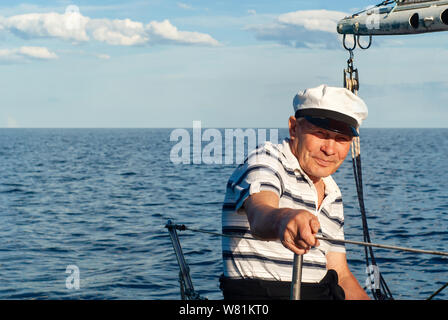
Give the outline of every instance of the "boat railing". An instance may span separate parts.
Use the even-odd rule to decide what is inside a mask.
[[[181,297],[182,300],[206,300],[202,297],[194,289],[193,283],[190,274],[190,270],[188,265],[185,259],[179,239],[177,234],[177,230],[183,227],[172,223],[172,220],[168,220],[167,224],[165,226],[168,230],[177,260],[180,269],[179,274],[179,278]]]
[[[230,235],[212,231],[189,227],[183,224],[174,224],[170,218],[165,226],[168,230],[175,253],[180,270],[179,275],[180,290],[182,300],[207,300],[205,297],[201,297],[199,293],[195,291],[190,274],[190,270],[183,253],[178,236],[177,231],[188,231],[214,235],[216,236],[225,237],[248,239],[257,241],[257,239],[236,235]],[[444,251],[425,250],[413,248],[409,248],[390,245],[367,242],[329,238],[329,237],[316,236],[316,239],[355,245],[367,247],[375,247],[390,250],[402,251],[423,254],[435,255],[448,257],[448,252]],[[300,299],[301,273],[303,256],[296,256],[294,257],[292,282],[291,299]],[[431,300],[448,286],[448,282],[443,285],[425,300]]]

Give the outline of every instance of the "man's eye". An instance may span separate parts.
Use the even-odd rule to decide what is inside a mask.
[[[337,141],[342,143],[351,142],[351,139],[347,137],[341,136],[339,137],[337,137],[336,140]]]
[[[314,133],[320,137],[325,137],[326,135],[327,134],[323,131],[316,131],[318,132]]]

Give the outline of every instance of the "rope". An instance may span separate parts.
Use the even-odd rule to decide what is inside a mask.
[[[353,169],[361,215],[363,231],[363,237],[364,243],[371,243],[369,232],[363,194],[362,172],[361,165],[360,138],[358,136],[353,138],[351,149]],[[348,50],[350,55],[349,59],[347,62],[347,69],[344,69],[344,87],[351,91],[353,94],[357,95],[359,88],[359,77],[358,70],[354,66],[354,58],[353,49],[348,49],[344,44],[344,48]],[[379,274],[380,288],[372,288],[372,293],[376,301],[377,300],[393,299],[393,296],[380,272]],[[372,246],[365,246],[365,257],[366,265],[369,269],[370,265],[377,266],[373,251]],[[366,49],[370,46],[370,42],[369,45]]]
[[[215,232],[205,230],[201,229],[191,228],[192,227],[187,227],[184,225],[174,225],[174,227],[178,230],[182,231],[186,230],[194,232],[202,233],[207,234],[224,237],[231,238],[236,238],[250,240],[258,240],[258,239],[251,237],[239,236],[235,235],[231,235]]]
[[[370,7],[361,11],[357,12],[356,13],[351,16],[361,15],[360,14],[372,9],[372,8],[376,8],[381,6],[385,6],[390,4],[396,2],[395,0],[386,0],[372,7]]]
[[[330,238],[331,237],[316,236],[316,239],[332,242],[344,243],[349,244],[365,246],[370,247],[375,247],[392,250],[404,251],[416,253],[428,254],[433,255],[448,256],[448,252],[430,250],[426,250],[395,246],[383,244],[362,242],[360,241],[346,240]],[[263,241],[263,240],[258,239],[251,237],[236,235],[225,234],[201,229],[188,227],[183,225],[176,224],[171,226],[178,230],[183,231],[189,231],[201,233],[230,238],[234,238],[250,240]]]
[[[316,236],[316,239],[329,241],[331,242],[335,242],[351,244],[364,246],[371,247],[375,247],[392,250],[405,251],[409,252],[427,254],[444,256],[448,256],[448,252],[437,251],[427,250],[418,249],[389,245],[373,243],[364,242],[348,240],[334,239],[326,237],[324,237]]]
[[[444,289],[448,286],[448,282],[446,283],[440,288],[429,297],[425,300],[432,300],[432,298],[438,294]]]
[[[353,141],[352,146],[352,157],[353,169],[355,180],[361,216],[363,231],[363,239],[365,243],[371,243],[367,220],[366,211],[364,201],[363,192],[362,173],[361,164],[360,145],[360,141],[359,137],[355,137]],[[380,287],[376,289],[372,287],[372,294],[376,300],[380,300],[393,299],[392,293],[390,291],[381,273],[379,273]],[[366,266],[369,267],[370,265],[377,266],[376,260],[374,255],[372,246],[365,246],[365,252]]]

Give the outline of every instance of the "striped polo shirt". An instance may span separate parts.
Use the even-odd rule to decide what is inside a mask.
[[[343,227],[344,223],[343,206],[340,190],[331,176],[323,178],[325,185],[325,197],[320,208],[317,208],[318,197],[316,188],[310,179],[301,168],[297,159],[290,150],[289,139],[285,139],[281,144],[274,144],[266,142],[250,153],[243,163],[239,165],[229,179],[222,211],[222,230],[224,234],[244,236],[255,240],[232,237],[223,237],[222,244],[224,275],[231,278],[244,278],[283,281],[292,281],[293,252],[285,248],[279,240],[273,241],[256,240],[251,236],[250,227],[243,204],[250,195],[265,190],[275,192],[279,197],[279,207],[307,210],[317,216],[320,223],[319,235],[337,239],[344,239]],[[320,247],[314,247],[304,256],[302,274],[303,282],[318,283],[326,273],[326,253],[331,252],[340,252],[345,253],[345,245],[333,242],[320,240]]]

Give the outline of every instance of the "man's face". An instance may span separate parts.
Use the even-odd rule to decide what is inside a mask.
[[[320,128],[310,123],[303,118],[297,120],[291,116],[289,123],[291,146],[292,151],[298,160],[301,167],[314,183],[315,182],[332,174],[338,169],[345,159],[350,148],[352,137],[350,136]]]

